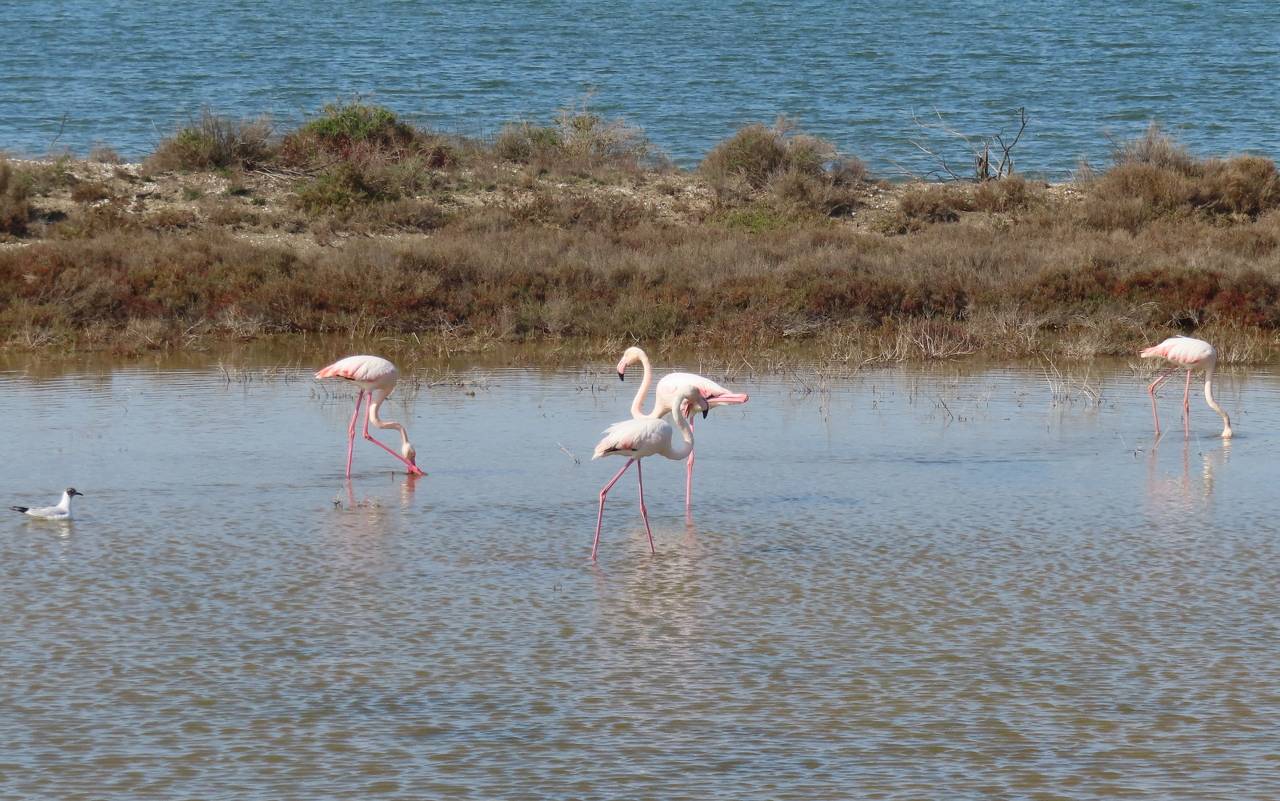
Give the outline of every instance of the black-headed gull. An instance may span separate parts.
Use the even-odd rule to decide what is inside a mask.
[[[48,520],[68,520],[72,519],[71,504],[72,497],[84,494],[73,488],[67,488],[63,493],[59,503],[54,506],[36,508],[21,506],[11,506],[10,509],[36,518]]]

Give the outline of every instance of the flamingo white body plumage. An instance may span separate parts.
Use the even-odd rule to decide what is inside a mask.
[[[399,422],[380,420],[379,411],[381,404],[393,391],[398,381],[398,370],[392,362],[380,357],[369,355],[356,355],[343,358],[325,367],[315,374],[315,379],[340,378],[354,382],[359,388],[354,411],[349,427],[346,477],[350,478],[357,421],[362,403],[367,395],[368,407],[363,430],[363,437],[389,453],[405,465],[410,475],[424,475],[416,465],[416,451],[410,442],[406,429]],[[397,430],[402,440],[399,454],[372,436],[369,432],[369,423],[381,429]]]
[[[658,454],[673,460],[685,459],[692,451],[694,444],[692,428],[686,416],[676,410],[686,403],[689,410],[699,410],[705,415],[710,406],[698,388],[691,384],[686,384],[675,391],[672,404],[658,403],[650,415],[618,422],[609,426],[594,450],[593,460],[614,455],[626,456],[629,460],[600,491],[597,524],[591,555],[592,561],[596,559],[601,532],[604,508],[607,494],[632,464],[636,464],[641,514],[652,552],[656,552],[644,499],[641,459]]]
[[[83,496],[83,494],[74,488],[65,489],[58,504],[53,506],[39,507],[14,506],[8,507],[13,511],[19,512],[31,517],[44,520],[68,520],[72,519],[71,503],[74,496]]]
[[[1218,354],[1213,345],[1203,340],[1184,336],[1173,336],[1156,345],[1143,349],[1139,354],[1141,358],[1159,358],[1171,364],[1148,387],[1156,433],[1161,434],[1156,401],[1156,391],[1178,370],[1185,369],[1187,373],[1183,404],[1184,432],[1189,436],[1189,419],[1190,407],[1189,394],[1193,371],[1199,370],[1204,373],[1204,392],[1207,405],[1223,419],[1224,427],[1220,437],[1228,439],[1233,436],[1230,419],[1214,398],[1212,385]]]
[[[747,393],[735,393],[712,380],[700,375],[684,372],[677,372],[666,375],[658,382],[655,395],[655,409],[664,405],[673,409],[681,409],[675,398],[681,387],[691,385],[697,388],[709,407],[742,404],[749,400]],[[633,418],[638,419],[650,416],[653,412],[645,413],[643,409],[644,400],[652,383],[653,374],[651,362],[643,349],[633,346],[625,351],[617,366],[617,370],[620,380],[624,380],[627,367],[639,361],[643,369],[642,382],[633,399],[631,410]],[[687,456],[686,469],[686,512],[691,508],[692,477],[695,455],[692,448]]]

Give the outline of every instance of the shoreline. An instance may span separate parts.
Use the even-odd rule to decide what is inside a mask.
[[[410,128],[367,107],[327,108],[316,124],[380,124],[362,137],[306,127],[227,164],[208,162],[200,129],[180,131],[143,164],[73,160],[0,162],[0,348],[10,351],[104,351],[124,355],[284,337],[322,336],[386,342],[388,351],[469,352],[518,344],[596,355],[639,342],[652,349],[728,354],[761,349],[783,360],[817,352],[830,364],[869,364],[965,358],[1084,360],[1098,356],[1124,356],[1174,333],[1190,333],[1216,343],[1224,363],[1266,363],[1280,358],[1280,183],[1269,159],[1195,160],[1155,129],[1109,170],[1053,186],[1011,174],[983,182],[886,183],[812,138],[781,128],[749,126],[710,153],[696,172],[647,161],[639,133],[592,117],[585,145],[567,138],[578,128],[515,126],[491,143],[461,142]],[[216,123],[245,139],[248,124],[211,120]]]

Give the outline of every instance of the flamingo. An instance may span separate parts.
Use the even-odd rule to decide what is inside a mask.
[[[410,475],[420,476],[425,474],[416,465],[416,451],[410,442],[405,428],[397,422],[381,420],[378,416],[379,407],[395,388],[398,378],[398,370],[392,362],[380,357],[369,355],[356,355],[341,359],[315,373],[315,379],[336,377],[352,381],[360,388],[348,432],[349,437],[346,467],[346,477],[350,479],[357,420],[364,397],[368,395],[368,408],[362,436],[404,463]],[[399,454],[373,437],[368,430],[369,422],[381,429],[397,430],[403,439]]]
[[[49,520],[68,520],[72,519],[71,503],[74,496],[83,496],[83,494],[74,488],[65,489],[58,504],[54,506],[33,508],[22,506],[10,506],[10,510],[25,514],[38,519]]]
[[[702,396],[711,407],[746,403],[750,399],[746,393],[734,393],[710,379],[693,373],[677,372],[664,376],[657,384],[655,407],[665,401],[671,408],[680,408],[674,403],[675,393],[682,385],[691,384],[699,389]],[[631,405],[631,413],[634,420],[648,417],[641,406],[652,382],[652,366],[644,349],[634,346],[627,348],[617,366],[617,372],[620,380],[625,380],[625,372],[628,366],[638,361],[643,366],[643,378]],[[691,448],[686,465],[686,514],[691,510],[692,477],[695,455]],[[692,432],[692,419],[689,426]]]
[[[1159,358],[1171,363],[1169,367],[1164,371],[1148,386],[1156,434],[1161,435],[1155,394],[1159,387],[1179,369],[1186,369],[1187,373],[1183,403],[1184,432],[1189,436],[1189,393],[1193,370],[1204,371],[1204,392],[1207,405],[1223,418],[1224,426],[1221,437],[1226,440],[1233,436],[1229,416],[1215,401],[1212,391],[1212,382],[1217,360],[1217,352],[1213,345],[1203,340],[1184,336],[1173,336],[1156,345],[1143,349],[1139,354],[1141,358]]]
[[[693,430],[686,415],[675,410],[687,403],[690,410],[697,409],[706,417],[710,405],[697,386],[687,383],[677,389],[671,402],[660,399],[650,415],[618,422],[609,426],[593,452],[593,460],[612,455],[628,456],[628,461],[600,491],[597,525],[590,559],[595,562],[601,533],[604,508],[607,494],[632,464],[636,465],[639,488],[640,508],[652,553],[656,553],[644,499],[641,459],[657,454],[673,460],[684,460],[693,450]],[[678,430],[681,441],[675,442],[673,435]],[[666,419],[668,414],[674,425]]]

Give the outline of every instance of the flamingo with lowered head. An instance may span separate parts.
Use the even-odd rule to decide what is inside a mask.
[[[416,465],[416,451],[410,442],[404,426],[397,422],[381,420],[378,415],[380,404],[391,394],[398,380],[398,370],[392,362],[380,357],[369,355],[354,355],[339,360],[316,372],[315,378],[320,379],[336,377],[351,381],[359,387],[355,408],[349,427],[349,437],[346,467],[346,477],[350,479],[357,420],[363,400],[368,396],[368,408],[363,430],[363,436],[404,463],[410,475],[425,475]],[[401,451],[397,453],[373,437],[368,429],[370,423],[381,429],[392,429],[398,431],[402,438]]]
[[[690,411],[699,410],[705,417],[710,405],[696,385],[686,383],[678,387],[670,400],[659,399],[651,415],[622,421],[612,424],[594,450],[593,459],[614,455],[626,456],[629,460],[600,491],[597,523],[591,557],[595,561],[602,528],[603,513],[607,494],[632,464],[636,464],[639,489],[640,510],[652,552],[656,552],[644,499],[641,459],[657,454],[673,460],[685,459],[692,451],[694,443],[692,427],[686,416],[679,412],[669,415],[675,426],[666,418],[669,413],[685,404]],[[678,442],[673,435],[678,431],[681,436]]]
[[[673,410],[681,408],[674,401],[677,392],[682,386],[691,384],[697,388],[709,407],[746,403],[750,399],[746,393],[734,393],[712,380],[696,374],[681,372],[665,375],[658,383],[656,391],[655,410],[664,403]],[[643,367],[643,378],[631,405],[631,414],[635,420],[653,415],[644,413],[642,406],[652,382],[652,368],[649,358],[643,349],[634,346],[627,348],[617,366],[619,379],[624,380],[627,367],[638,361]],[[686,471],[686,513],[691,509],[692,476],[695,457],[691,447],[687,460]],[[680,409],[682,415],[688,410]]]
[[[1223,418],[1224,426],[1221,437],[1227,440],[1233,436],[1229,416],[1213,398],[1212,383],[1218,355],[1214,346],[1204,340],[1183,336],[1173,336],[1156,345],[1143,349],[1139,354],[1141,358],[1160,358],[1171,364],[1148,387],[1157,437],[1161,433],[1157,410],[1155,393],[1177,370],[1186,369],[1187,374],[1183,403],[1184,432],[1189,435],[1189,393],[1193,370],[1204,371],[1204,392],[1207,405]]]

